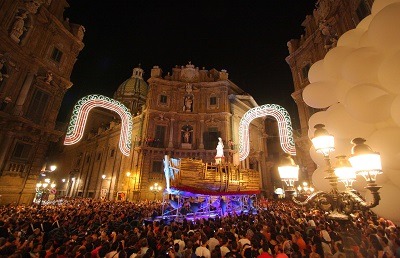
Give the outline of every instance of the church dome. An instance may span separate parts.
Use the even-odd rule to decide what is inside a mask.
[[[144,71],[139,67],[140,68],[135,68],[133,69],[133,73],[131,77],[123,82],[118,88],[114,95],[114,98],[119,100],[129,98],[139,98],[145,100],[148,92],[148,85],[144,80],[142,76]]]

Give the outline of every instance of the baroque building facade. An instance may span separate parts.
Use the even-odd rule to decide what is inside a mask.
[[[34,197],[37,180],[41,171],[46,170],[46,156],[50,142],[57,142],[64,133],[57,128],[56,120],[64,94],[72,86],[70,76],[77,57],[84,46],[82,42],[85,30],[81,25],[73,24],[63,18],[63,13],[68,4],[65,0],[5,0],[0,2],[0,147],[0,203],[31,203]]]
[[[309,151],[312,145],[308,135],[308,123],[309,119],[312,115],[320,110],[309,107],[303,100],[302,94],[305,87],[310,83],[308,79],[308,72],[312,64],[324,58],[326,54],[330,49],[334,48],[339,37],[347,31],[355,28],[360,21],[371,13],[371,8],[374,0],[358,0],[354,1],[338,0],[318,0],[312,15],[308,15],[301,25],[304,27],[305,31],[300,39],[291,39],[287,44],[290,55],[285,58],[291,70],[294,86],[294,90],[292,97],[296,103],[299,116],[300,130],[297,134],[296,145],[298,151],[297,158],[303,173],[304,174],[299,176],[309,181],[316,167],[310,156]]]
[[[134,69],[131,77],[120,85],[115,93],[113,98],[124,104],[130,110],[133,119],[132,134],[132,146],[129,156],[124,156],[119,150],[118,145],[122,122],[110,111],[100,108],[93,109],[89,114],[83,139],[74,145],[60,147],[60,152],[55,158],[59,173],[63,173],[68,180],[61,191],[67,196],[75,196],[127,200],[152,199],[153,195],[149,188],[156,182],[164,188],[165,180],[163,169],[163,160],[165,155],[175,158],[187,158],[199,159],[205,162],[215,162],[216,150],[219,136],[223,139],[225,161],[234,163],[242,168],[255,169],[261,173],[260,187],[269,197],[273,192],[271,177],[271,166],[268,160],[267,136],[266,131],[267,120],[263,117],[253,120],[250,127],[250,156],[240,163],[238,156],[238,133],[240,118],[250,109],[258,105],[255,100],[229,79],[227,71],[199,69],[190,63],[185,66],[174,67],[171,73],[164,75],[160,67],[154,66],[151,71],[151,75],[147,82],[143,79],[143,71],[140,67]]]

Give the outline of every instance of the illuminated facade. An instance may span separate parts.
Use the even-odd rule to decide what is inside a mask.
[[[71,87],[70,76],[77,57],[84,46],[82,42],[85,30],[82,26],[71,23],[63,18],[64,9],[68,7],[68,3],[64,0],[51,1],[26,0],[0,1],[0,147],[0,204],[17,203],[31,203],[35,194],[35,189],[38,177],[41,171],[46,169],[46,158],[48,147],[51,142],[57,142],[62,136],[62,131],[57,127],[56,120],[64,94]]]
[[[320,110],[309,107],[304,103],[302,93],[305,87],[310,83],[308,79],[308,72],[312,64],[324,58],[327,52],[336,46],[337,39],[348,30],[354,29],[359,22],[365,17],[371,13],[371,7],[374,0],[362,0],[350,1],[342,0],[338,1],[324,0],[317,1],[316,8],[312,15],[308,15],[301,25],[304,27],[305,31],[300,39],[291,39],[287,44],[290,55],[285,59],[291,69],[294,86],[294,90],[292,96],[297,105],[301,130],[296,138],[297,156],[297,160],[301,167],[304,174],[302,176],[305,180],[309,180],[316,167],[310,156],[309,151],[312,144],[308,136],[308,120],[312,115]]]
[[[107,109],[95,108],[89,114],[82,140],[74,144],[62,147],[63,151],[57,159],[59,173],[64,173],[69,179],[65,188],[67,196],[79,196],[95,198],[124,199],[134,200],[141,199],[151,199],[154,195],[148,188],[155,183],[165,186],[165,179],[163,171],[163,160],[165,155],[175,158],[187,157],[215,163],[216,147],[220,136],[224,143],[224,156],[226,161],[239,165],[243,168],[252,168],[261,172],[260,185],[265,194],[272,194],[271,170],[273,166],[268,152],[266,127],[268,123],[265,116],[257,118],[248,123],[249,143],[248,158],[239,162],[239,147],[238,149],[240,120],[247,112],[258,105],[253,98],[228,79],[227,71],[200,69],[189,63],[185,66],[172,68],[172,73],[163,76],[161,68],[154,66],[146,84],[142,76],[143,72],[142,68],[135,68],[131,77],[120,85],[114,95],[114,99],[125,105],[132,114],[132,128],[131,132],[132,144],[129,156],[120,152],[118,147],[122,123],[120,118]],[[278,131],[276,121],[274,133]],[[75,119],[80,116],[77,112]],[[67,136],[66,141],[72,140]]]

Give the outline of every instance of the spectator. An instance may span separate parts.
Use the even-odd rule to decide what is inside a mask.
[[[203,236],[201,239],[201,244],[200,246],[196,248],[195,254],[200,257],[203,256],[206,258],[210,258],[211,257],[211,253],[209,249],[207,247],[208,240],[206,236]]]
[[[262,246],[262,253],[256,258],[272,258],[273,256],[269,253],[270,249],[268,243],[264,243]]]

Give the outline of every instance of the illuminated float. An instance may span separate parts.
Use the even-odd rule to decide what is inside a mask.
[[[256,203],[256,195],[260,193],[260,181],[261,177],[260,172],[252,169],[243,169],[239,166],[225,161],[222,139],[220,137],[216,150],[215,162],[211,163],[204,163],[200,160],[185,158],[175,159],[166,155],[164,159],[164,172],[166,180],[166,188],[165,188],[163,213],[163,217],[177,216],[191,214],[195,216],[204,214],[208,216],[217,215],[224,215],[228,213],[252,212],[255,208],[253,203]],[[249,132],[248,127],[253,119],[264,116],[273,116],[278,122],[281,146],[284,151],[292,155],[296,154],[290,117],[287,111],[279,105],[269,104],[251,109],[245,113],[241,120],[239,130],[239,154],[240,160],[244,160],[249,154]]]

